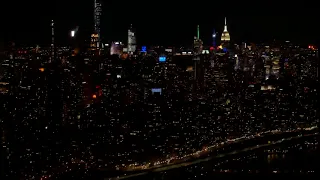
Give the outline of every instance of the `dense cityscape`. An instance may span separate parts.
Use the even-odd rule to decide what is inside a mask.
[[[295,132],[300,129],[311,130],[319,125],[319,102],[318,98],[319,74],[318,48],[314,45],[300,45],[287,41],[275,41],[257,44],[246,42],[237,43],[232,41],[232,35],[228,31],[228,20],[224,18],[224,27],[217,27],[217,32],[213,30],[211,44],[204,44],[201,38],[201,25],[194,27],[195,33],[192,44],[176,47],[138,45],[136,39],[134,25],[128,25],[127,42],[103,42],[100,33],[100,24],[101,4],[95,1],[94,31],[88,42],[78,40],[79,27],[70,31],[71,44],[64,47],[55,45],[55,21],[47,22],[52,31],[48,36],[52,42],[43,48],[37,45],[30,47],[16,45],[14,41],[9,43],[1,51],[0,83],[2,144],[5,154],[4,169],[7,179],[58,179],[67,173],[81,171],[85,173],[93,171],[116,172],[125,172],[142,171],[170,164],[181,163],[195,156],[201,156],[211,149],[216,149],[225,143],[249,139],[268,133]]]

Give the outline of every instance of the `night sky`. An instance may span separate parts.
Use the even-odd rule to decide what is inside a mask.
[[[258,13],[252,13],[235,5],[229,6],[229,10],[225,10],[221,8],[223,3],[215,4],[207,4],[208,1],[198,0],[199,5],[192,4],[185,1],[182,5],[177,2],[171,1],[161,1],[162,3],[151,1],[125,3],[129,1],[110,1],[102,0],[103,7],[102,26],[102,36],[104,40],[118,40],[126,42],[127,29],[132,22],[137,32],[137,39],[138,45],[145,45],[158,44],[167,45],[190,44],[193,38],[196,34],[196,25],[200,24],[200,35],[206,44],[211,43],[211,35],[214,28],[219,32],[223,31],[224,16],[227,16],[228,22],[228,27],[231,37],[235,42],[248,41],[258,42],[269,41],[273,39],[284,40],[289,40],[302,43],[316,43],[319,39],[319,34],[320,30],[316,11],[310,9],[303,11],[293,11],[290,13],[281,12],[285,15],[280,16],[281,8],[274,10],[261,5],[246,6],[246,9],[255,9]],[[50,42],[50,19],[54,18],[56,22],[56,36],[58,44],[66,44],[68,40],[69,31],[78,25],[82,33],[88,33],[92,30],[93,22],[93,0],[65,0],[45,1],[33,0],[32,2],[26,1],[8,1],[7,12],[11,12],[12,16],[6,16],[5,22],[6,26],[0,30],[5,32],[4,40],[2,36],[0,40],[6,42],[12,40],[17,42],[17,44],[35,44],[48,45]]]

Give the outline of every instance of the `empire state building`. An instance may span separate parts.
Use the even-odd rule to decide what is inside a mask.
[[[227,29],[227,21],[225,16],[225,20],[224,31],[222,32],[221,39],[221,43],[225,44],[229,42],[230,42],[230,35]]]

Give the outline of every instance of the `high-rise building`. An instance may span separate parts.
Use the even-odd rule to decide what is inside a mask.
[[[128,52],[131,53],[135,52],[136,50],[136,39],[135,34],[133,30],[132,25],[131,26],[128,30]]]
[[[224,29],[221,35],[221,43],[224,44],[230,42],[230,35],[227,29],[227,21],[225,16],[225,22]]]
[[[199,24],[197,27],[197,35],[198,36],[194,37],[194,45],[193,43],[194,50],[194,54],[197,55],[201,54],[203,47],[203,43],[201,39],[200,38],[200,33]]]
[[[101,3],[100,4],[99,0],[94,0],[94,32],[91,36],[91,48],[100,48],[101,44],[101,40],[100,27],[100,17],[102,12]]]
[[[212,36],[213,40],[213,43],[212,41],[213,45],[212,43],[213,47],[216,48],[216,37],[217,33],[216,32],[214,28]]]
[[[99,48],[99,35],[97,33],[93,33],[92,35],[91,33],[91,40],[90,47],[93,49]]]
[[[194,79],[195,83],[194,87],[195,89],[193,90],[197,91],[198,88],[202,88],[203,82],[203,71],[204,73],[203,64],[203,58],[201,55],[203,48],[203,43],[201,39],[200,38],[200,33],[199,24],[197,27],[197,35],[194,39],[194,55],[193,59],[194,63]]]
[[[123,43],[121,42],[112,42],[110,50],[110,55],[121,55],[123,52]]]
[[[54,20],[51,20],[51,61],[54,61],[55,57],[55,46],[54,43],[55,45],[54,30]]]

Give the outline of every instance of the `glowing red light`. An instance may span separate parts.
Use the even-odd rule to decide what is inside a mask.
[[[312,45],[309,45],[308,48],[314,50],[316,49],[316,47]]]
[[[214,47],[210,47],[210,50],[214,50]]]

